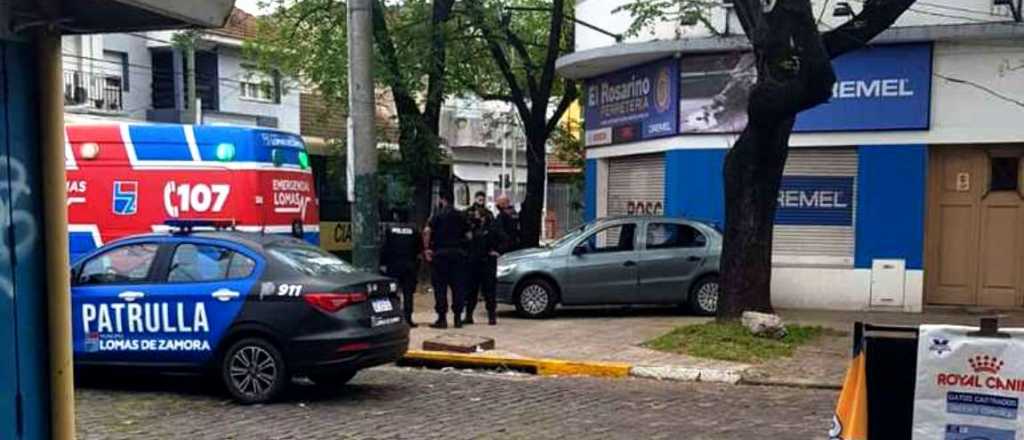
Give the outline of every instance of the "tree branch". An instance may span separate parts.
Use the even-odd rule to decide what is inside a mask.
[[[891,26],[916,0],[865,0],[862,11],[846,23],[824,34],[823,38],[825,46],[831,58],[835,58],[846,53],[864,47],[879,34]]]
[[[511,94],[512,102],[516,107],[520,114],[524,119],[532,114],[526,103],[526,96],[520,85],[514,73],[511,65],[503,49],[496,41],[495,37],[487,24],[479,5],[475,2],[469,2],[468,11],[474,24],[480,29],[483,34],[486,44],[494,59],[502,75],[508,84]]]
[[[545,127],[545,138],[549,136],[555,129],[569,107],[578,97],[578,87],[573,81],[565,80],[564,91],[556,110],[548,121]]]
[[[524,42],[512,31],[510,23],[507,19],[503,19],[501,25],[507,40],[522,60],[527,72],[526,78],[530,96],[535,95],[539,89],[536,81],[533,76],[529,73],[535,66],[532,61]]]
[[[427,73],[427,100],[423,111],[431,127],[437,127],[440,115],[440,110],[444,100],[446,58],[447,52],[444,30],[444,24],[450,17],[454,0],[434,0],[431,20],[429,28],[431,43],[429,61],[429,69]]]
[[[402,79],[401,71],[401,65],[397,57],[397,50],[391,37],[385,15],[384,6],[380,0],[375,0],[373,4],[372,12],[373,26],[373,33],[382,59],[385,73],[385,82],[390,86],[397,110],[401,114],[414,114],[419,115],[418,105]]]
[[[534,103],[547,103],[553,83],[555,75],[555,69],[556,61],[562,51],[562,46],[563,30],[565,19],[565,13],[564,0],[554,0],[552,3],[552,10],[550,26],[548,37],[548,45],[544,67],[539,85],[541,93],[546,93],[546,96],[531,96]],[[543,115],[546,111],[539,112]]]

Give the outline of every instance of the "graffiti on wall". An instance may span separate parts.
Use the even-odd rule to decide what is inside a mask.
[[[628,201],[626,209],[627,215],[662,215],[664,212],[664,207],[662,201],[654,200],[636,200],[634,201]]]
[[[0,156],[0,266],[11,266],[16,255],[23,255],[30,251],[36,239],[37,231],[37,225],[35,219],[30,210],[30,197],[32,193],[29,185],[27,170],[23,163],[16,158]],[[13,299],[14,291],[13,280],[5,273],[0,272],[0,293]]]

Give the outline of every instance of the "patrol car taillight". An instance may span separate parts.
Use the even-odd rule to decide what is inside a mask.
[[[303,295],[306,302],[312,306],[322,311],[329,313],[335,313],[350,305],[366,301],[368,298],[367,294],[363,292],[355,292],[353,293],[307,293]]]

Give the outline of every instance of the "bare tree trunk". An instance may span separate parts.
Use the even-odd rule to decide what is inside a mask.
[[[723,273],[729,274],[722,278],[722,291],[727,293],[719,304],[719,316],[736,317],[749,310],[769,313],[773,311],[770,299],[772,245],[776,195],[780,187],[782,171],[788,154],[788,130],[785,126],[757,128],[748,126],[725,159],[724,171],[726,206],[726,226],[721,265]],[[792,119],[787,126],[792,127]]]
[[[432,186],[433,182],[430,175],[419,175],[414,179],[413,200],[413,214],[411,218],[418,227],[422,228],[427,222],[431,214],[432,194]]]
[[[520,218],[522,245],[526,247],[533,247],[538,245],[541,234],[543,213],[544,197],[546,159],[545,146],[547,136],[536,135],[528,137],[527,145],[527,187],[526,196],[521,207]],[[525,130],[529,133],[543,132],[544,126],[538,128]]]

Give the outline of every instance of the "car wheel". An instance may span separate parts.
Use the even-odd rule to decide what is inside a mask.
[[[334,389],[342,386],[349,382],[357,373],[357,371],[336,371],[338,372],[311,374],[308,378],[314,382],[318,386],[325,388]]]
[[[689,302],[691,310],[702,316],[714,316],[717,312],[720,291],[719,276],[708,276],[699,280],[691,289],[689,297]]]
[[[528,318],[541,318],[549,316],[553,313],[557,302],[557,298],[554,287],[549,283],[542,279],[533,279],[525,282],[521,287],[517,295],[515,304],[517,312],[522,316]]]
[[[221,362],[221,374],[224,384],[231,395],[242,404],[252,404],[270,401],[277,397],[284,389],[289,379],[283,358],[279,350],[273,345],[263,339],[257,338],[247,338],[236,342],[226,351]]]

